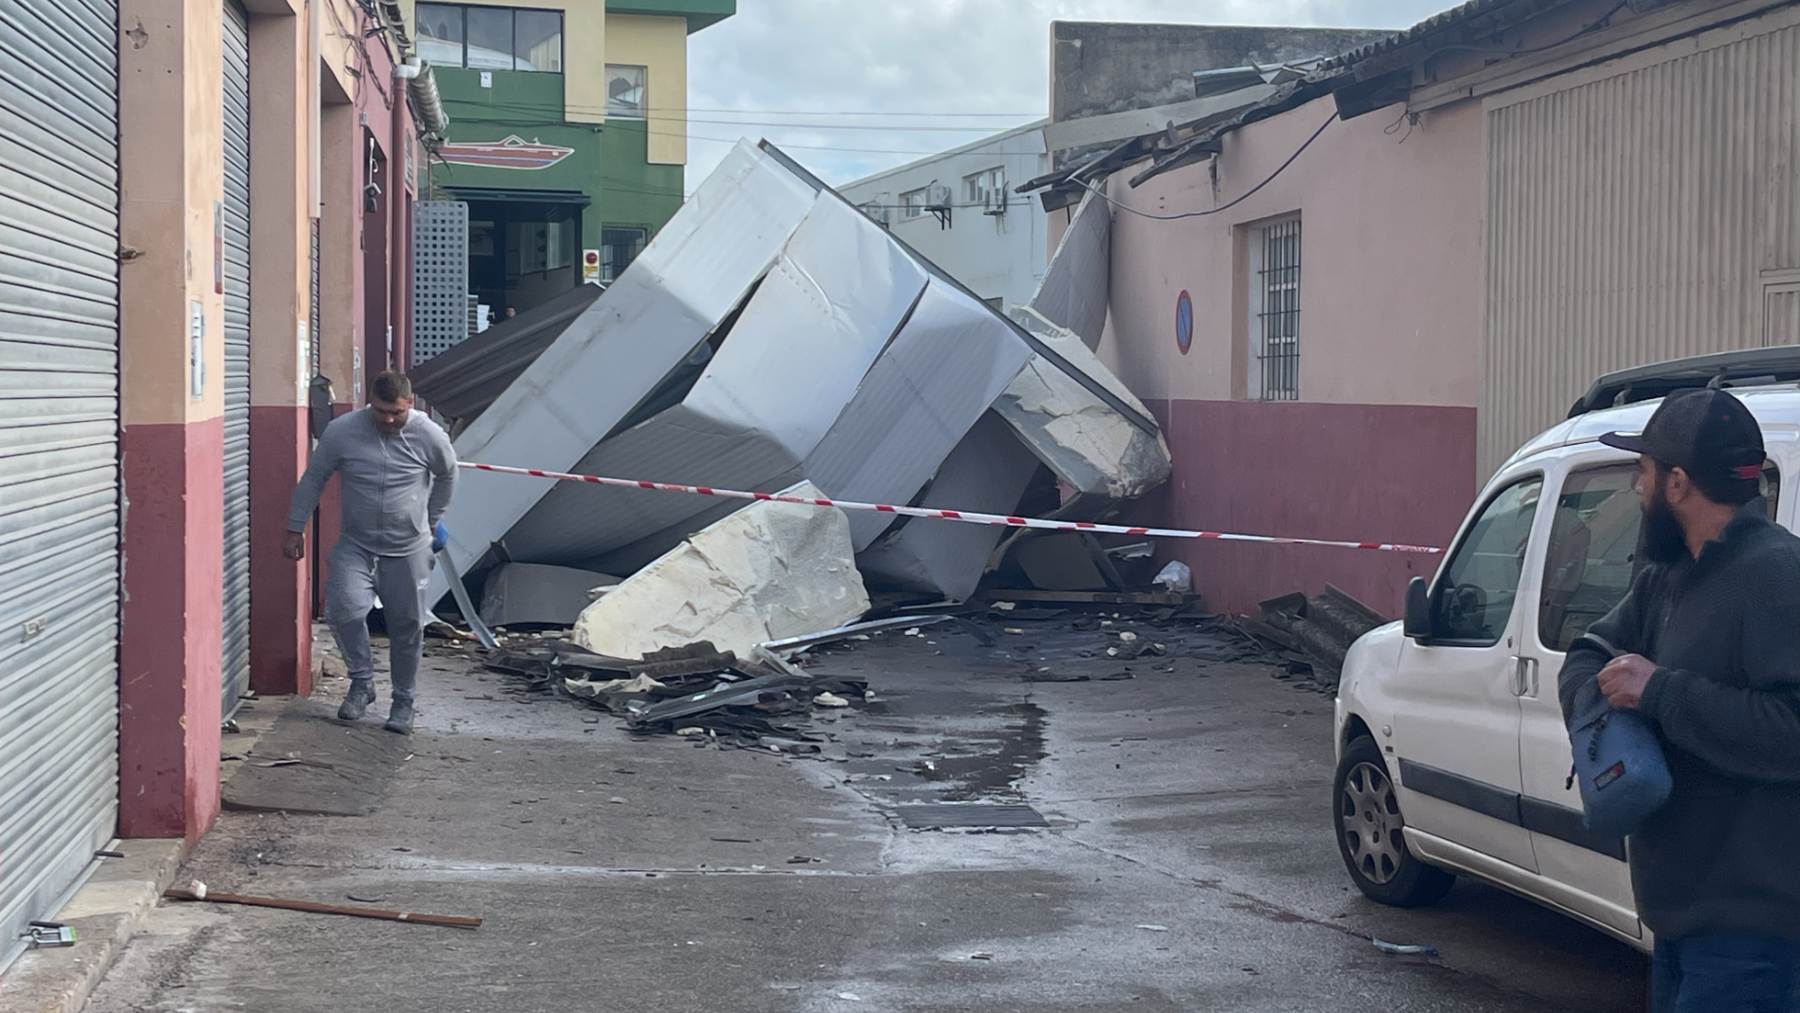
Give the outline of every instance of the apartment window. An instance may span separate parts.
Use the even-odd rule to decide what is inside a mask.
[[[1249,233],[1251,261],[1250,292],[1250,395],[1265,400],[1297,400],[1299,396],[1299,341],[1301,257],[1301,220],[1296,216],[1253,227]]]
[[[996,167],[963,177],[963,199],[965,204],[991,210],[997,207],[1004,207],[1006,200],[1006,179],[1004,167]]]
[[[418,53],[427,61],[437,66],[560,73],[562,68],[562,17],[561,12],[420,2],[416,11]]]
[[[605,68],[607,101],[607,116],[612,117],[641,119],[647,115],[647,68],[643,66],[607,64]]]
[[[647,242],[647,230],[639,227],[602,227],[601,248],[600,282],[610,284],[618,278],[635,258],[642,252]]]
[[[518,10],[514,20],[514,70],[557,73],[562,72],[562,15],[556,11]]]
[[[903,220],[909,220],[921,217],[928,202],[928,193],[926,187],[900,193],[900,200]]]

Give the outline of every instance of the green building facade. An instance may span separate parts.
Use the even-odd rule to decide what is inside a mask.
[[[430,199],[465,201],[470,206],[470,287],[497,318],[533,307],[580,283],[609,283],[680,208],[686,183],[686,37],[735,13],[735,0],[560,0],[545,0],[537,6],[417,3],[414,12],[419,51],[431,63],[450,124],[447,138],[428,163]]]

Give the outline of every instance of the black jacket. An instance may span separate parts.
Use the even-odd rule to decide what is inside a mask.
[[[1589,630],[1621,651],[1649,657],[1658,667],[1644,693],[1639,709],[1657,725],[1673,777],[1673,796],[1629,842],[1632,876],[1641,918],[1657,934],[1671,939],[1719,929],[1769,932],[1800,940],[1800,539],[1769,520],[1763,499],[1744,506],[1716,541],[1706,544],[1698,558],[1644,569],[1622,602]],[[1578,639],[1569,652],[1559,680],[1563,713],[1573,723],[1604,704],[1595,677],[1610,658],[1599,648]]]

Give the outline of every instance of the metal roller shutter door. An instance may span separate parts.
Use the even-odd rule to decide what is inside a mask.
[[[0,0],[0,745],[0,969],[16,957],[26,921],[51,915],[114,834],[117,808],[117,642],[119,626],[117,50],[116,5],[108,0]]]
[[[249,81],[247,21],[244,9],[233,0],[223,10],[224,197],[222,206],[224,305],[224,463],[222,633],[222,717],[230,718],[248,687],[249,655],[250,567],[249,469],[250,447],[250,188]]]

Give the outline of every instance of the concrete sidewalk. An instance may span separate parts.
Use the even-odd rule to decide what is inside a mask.
[[[869,679],[879,702],[815,721],[834,738],[824,760],[703,747],[677,737],[628,738],[613,719],[560,700],[509,693],[516,682],[439,651],[422,672],[420,729],[381,809],[366,818],[228,812],[181,873],[223,890],[484,917],[475,932],[204,904],[162,905],[89,1004],[94,1013],[243,1009],[273,1012],[380,1009],[385,1013],[546,1009],[917,1010],[1629,1010],[1641,1006],[1643,963],[1635,954],[1557,916],[1482,887],[1461,887],[1437,910],[1398,912],[1368,904],[1348,886],[1328,827],[1329,699],[1291,690],[1259,667],[1170,658],[1171,672],[1140,664],[1127,682],[1026,683],[1033,647],[1008,636],[986,648],[965,632],[939,626],[918,637],[889,636],[808,664]],[[1006,832],[909,831],[896,816],[902,806],[979,800],[1035,806],[1049,828]],[[1387,958],[1370,945],[1368,937],[1437,944],[1443,960]],[[1053,667],[1107,676],[1118,663],[1057,656]]]

